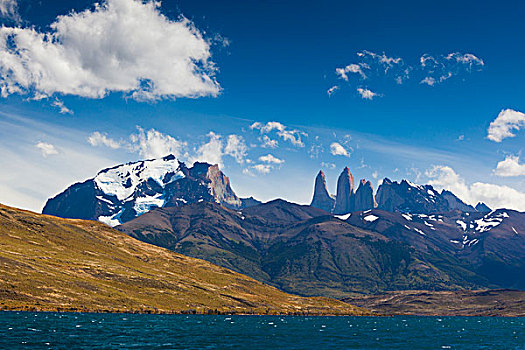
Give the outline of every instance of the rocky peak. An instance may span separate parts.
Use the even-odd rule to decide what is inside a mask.
[[[374,194],[374,190],[373,186],[371,182],[364,179],[362,179],[357,190],[355,194],[355,202],[354,211],[362,211],[370,209],[373,209],[377,207],[377,205]]]
[[[448,203],[450,211],[451,210],[459,210],[463,212],[472,212],[476,211],[476,209],[470,205],[469,205],[465,203],[455,195],[451,192],[446,190],[441,191],[441,195]]]
[[[311,206],[324,210],[328,212],[332,212],[334,208],[335,203],[335,199],[328,191],[326,183],[326,179],[325,174],[320,170],[315,180],[314,189],[313,200],[312,198]]]
[[[484,213],[487,213],[492,211],[490,207],[488,207],[485,203],[481,202],[479,202],[475,207],[476,211]]]
[[[354,178],[348,167],[345,167],[338,179],[337,186],[336,205],[335,203],[334,213],[339,214],[345,214],[354,211]]]

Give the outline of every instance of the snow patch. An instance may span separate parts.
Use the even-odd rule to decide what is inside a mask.
[[[335,217],[341,220],[345,221],[353,214],[349,213],[348,214],[342,215],[335,215]]]
[[[466,231],[467,227],[467,224],[464,222],[460,220],[456,220],[456,224],[464,231]]]
[[[140,197],[136,198],[134,208],[138,216],[139,216],[155,208],[164,206],[165,202],[164,198],[163,198],[162,194],[156,194],[158,195]]]
[[[132,196],[139,185],[146,182],[150,179],[156,182],[159,186],[163,187],[167,184],[184,177],[183,173],[179,169],[179,161],[174,158],[163,158],[143,161],[121,165],[114,168],[106,169],[98,173],[94,180],[97,187],[105,194],[109,196],[115,196],[119,201],[123,201]],[[165,178],[167,174],[172,174],[169,178]]]
[[[372,214],[367,216],[362,219],[368,222],[373,222],[380,218]]]
[[[419,229],[414,227],[414,231],[415,231],[420,234],[424,236],[426,235],[423,231]]]

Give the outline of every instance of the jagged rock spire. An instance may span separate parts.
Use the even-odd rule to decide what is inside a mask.
[[[334,208],[335,203],[335,199],[327,190],[325,174],[320,170],[315,180],[314,189],[314,193],[312,201],[311,206],[324,210],[328,212],[332,212]]]
[[[334,213],[339,214],[345,214],[354,211],[354,195],[355,197],[354,188],[354,178],[348,167],[345,167],[338,179],[337,186],[337,191],[336,202],[335,206]]]
[[[355,194],[355,200],[354,211],[362,211],[376,208],[377,204],[374,195],[374,190],[373,186],[370,181],[366,181],[365,179],[362,179],[358,188]]]

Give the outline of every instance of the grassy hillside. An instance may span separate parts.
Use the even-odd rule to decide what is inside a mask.
[[[274,314],[299,313],[322,314],[366,314],[365,310],[335,300],[323,298],[306,298],[290,295],[245,276],[201,260],[187,257],[137,240],[97,222],[56,218],[0,205],[0,310],[40,310],[130,312],[186,312],[269,313]]]

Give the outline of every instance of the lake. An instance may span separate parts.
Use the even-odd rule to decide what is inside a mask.
[[[7,312],[0,312],[0,349],[161,349],[411,349],[525,349],[525,318],[451,317],[343,317],[247,316],[156,315],[117,314]]]

